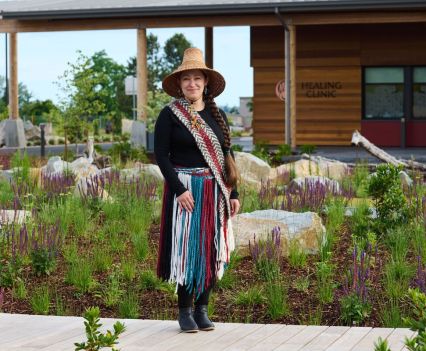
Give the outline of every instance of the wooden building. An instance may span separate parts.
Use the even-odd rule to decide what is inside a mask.
[[[251,27],[251,64],[254,72],[253,123],[255,141],[263,140],[271,144],[289,143],[293,146],[304,144],[327,145],[349,145],[353,131],[357,129],[374,143],[381,146],[426,147],[426,0],[217,0],[206,3],[201,0],[162,1],[132,0],[113,1],[109,0],[23,0],[0,2],[0,32],[11,32],[11,85],[10,94],[11,118],[20,117],[17,108],[16,37],[19,32],[133,28],[138,29],[138,72],[139,78],[138,97],[142,107],[146,98],[146,28],[173,27],[205,27],[206,45],[205,50],[207,63],[213,64],[213,27],[244,25]],[[276,87],[280,80],[285,90],[285,102],[276,97]],[[141,107],[140,116],[143,120],[143,112]]]

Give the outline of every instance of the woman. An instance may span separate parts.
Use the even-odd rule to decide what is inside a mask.
[[[184,332],[214,329],[214,325],[209,319],[207,313],[209,294],[216,280],[221,279],[234,247],[234,241],[230,218],[238,212],[240,206],[236,189],[237,173],[230,146],[230,134],[226,116],[215,104],[214,98],[224,90],[225,82],[221,74],[205,65],[201,51],[196,48],[188,48],[184,53],[182,64],[163,80],[163,88],[165,92],[176,99],[162,110],[156,122],[154,150],[157,162],[165,179],[161,225],[161,231],[157,272],[158,276],[177,284],[179,312],[179,325]],[[195,310],[192,309],[195,294]]]

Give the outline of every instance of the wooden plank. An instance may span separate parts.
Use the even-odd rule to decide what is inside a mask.
[[[205,344],[202,346],[203,351],[213,351],[222,350],[248,335],[249,334],[253,333],[264,325],[258,324],[242,324],[230,332],[223,335],[219,338]]]
[[[204,53],[206,66],[210,68],[213,68],[213,55],[214,57],[213,51],[214,47],[213,42],[214,44],[213,32],[213,28],[211,27],[205,27],[204,31],[205,45]]]
[[[311,340],[325,331],[329,328],[326,326],[308,326],[300,332],[286,341],[274,350],[281,351],[294,351],[299,350],[306,345],[311,342]]]
[[[154,346],[152,350],[164,351],[168,350],[179,351],[188,351],[188,343],[190,343],[191,347],[195,350],[203,348],[204,344],[211,342],[220,338],[226,334],[237,328],[242,324],[238,323],[215,323],[215,327],[216,327],[214,331],[206,332],[201,331],[193,334],[181,333],[160,343]]]
[[[247,350],[254,351],[266,351],[275,350],[276,348],[295,335],[301,332],[301,331],[307,327],[303,325],[286,325],[281,329],[277,332],[263,339],[261,343],[257,343],[252,347]]]
[[[10,39],[10,69],[9,104],[9,119],[19,119],[18,94],[18,52],[17,33],[10,33],[9,37]]]
[[[223,350],[229,351],[240,350],[247,350],[258,344],[263,344],[264,340],[268,337],[273,335],[276,333],[280,333],[285,327],[285,325],[273,324],[268,325],[264,325],[252,333],[247,335],[243,338],[234,343]]]
[[[292,23],[296,25],[320,25],[341,24],[343,23],[348,24],[383,23],[405,23],[426,22],[426,11],[418,10],[420,11],[379,11],[357,12],[345,12],[323,13],[314,13],[294,14],[290,15]]]
[[[138,28],[137,33],[137,119],[140,121],[147,122],[147,107],[148,79],[147,56],[147,45],[146,28]]]
[[[0,19],[0,32],[43,32],[93,30],[135,29],[140,28],[161,28],[194,27],[237,26],[277,26],[281,24],[274,13],[263,15],[220,15],[198,16],[146,17],[107,19],[103,18],[81,19],[47,20],[12,20]]]
[[[410,330],[406,328],[396,328],[387,338],[388,343],[389,347],[392,351],[400,351],[404,349],[405,345],[405,337],[410,338],[414,336],[415,332]]]
[[[351,351],[369,351],[374,350],[374,343],[377,342],[378,338],[380,337],[383,339],[387,338],[393,331],[395,329],[391,328],[375,328],[377,329],[373,329],[367,334],[355,345]]]
[[[322,351],[327,349],[333,342],[337,340],[345,334],[350,328],[342,326],[330,326],[330,327],[313,339],[300,350],[307,351]]]
[[[338,339],[334,341],[331,345],[326,348],[326,351],[349,351],[367,334],[373,329],[369,327],[353,327],[355,328],[350,328],[347,332]]]

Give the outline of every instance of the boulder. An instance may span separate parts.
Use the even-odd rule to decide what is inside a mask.
[[[77,180],[74,192],[74,196],[81,197],[87,197],[88,195],[92,196],[97,197],[103,200],[110,200],[111,198],[107,191],[102,187],[97,178],[85,178],[81,177]]]
[[[30,211],[20,210],[2,210],[4,209],[0,210],[0,226],[6,224],[13,224],[11,223],[21,224],[23,223],[30,218],[31,218],[31,213]]]
[[[320,218],[317,213],[313,212],[295,213],[286,211],[272,210],[263,210],[240,214],[232,218],[233,229],[237,248],[241,249],[243,252],[248,253],[249,240],[252,240],[255,234],[257,240],[265,240],[276,226],[280,227],[282,248],[284,255],[288,255],[288,251],[289,245],[292,241],[296,241],[304,252],[309,253],[314,253],[318,252],[320,238],[325,234],[325,228]]]
[[[342,162],[331,160],[325,158],[312,156],[310,160],[308,159],[302,159],[295,162],[281,165],[276,169],[277,171],[276,176],[281,173],[286,172],[294,173],[295,177],[321,176],[337,180],[340,180],[347,176],[349,169],[347,164]],[[271,180],[274,180],[272,175]]]
[[[159,182],[163,182],[164,178],[159,167],[157,165],[151,164],[146,164],[138,162],[135,163],[135,168],[138,170],[140,175],[149,177]]]
[[[261,185],[261,180],[266,181],[270,178],[272,169],[268,163],[257,157],[249,153],[239,152],[235,152],[235,159],[237,167],[240,173],[242,182],[246,184],[254,187],[259,189]]]
[[[76,177],[76,179],[83,178],[89,178],[91,177],[99,174],[99,170],[95,165],[91,164],[91,163],[89,159],[84,157],[80,157],[68,165]]]
[[[40,129],[38,126],[34,126],[31,121],[27,121],[29,120],[23,122],[25,135],[27,141],[39,140],[41,138],[41,134]]]
[[[290,182],[289,187],[298,187],[303,188],[308,185],[311,186],[320,185],[324,186],[330,190],[331,191],[340,192],[340,184],[335,180],[333,180],[323,176],[309,176],[305,177],[299,177],[294,179]]]
[[[58,174],[62,173],[66,170],[69,169],[70,165],[68,162],[62,160],[60,156],[52,156],[54,157],[50,157],[46,165],[41,168],[41,172],[45,174]]]

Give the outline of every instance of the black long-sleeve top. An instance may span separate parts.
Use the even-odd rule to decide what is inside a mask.
[[[160,113],[155,124],[154,143],[154,151],[157,163],[162,173],[172,192],[179,196],[187,190],[179,179],[174,168],[175,166],[192,167],[208,167],[208,166],[192,135],[173,113],[170,108],[166,106]],[[201,117],[211,128],[216,135],[222,147],[224,147],[224,138],[222,130],[214,118],[208,105],[203,110],[198,112]],[[239,195],[235,187],[231,192],[230,199],[237,199]],[[224,118],[225,122],[228,123],[226,115],[221,109],[220,112]],[[230,154],[233,156],[232,149]]]

